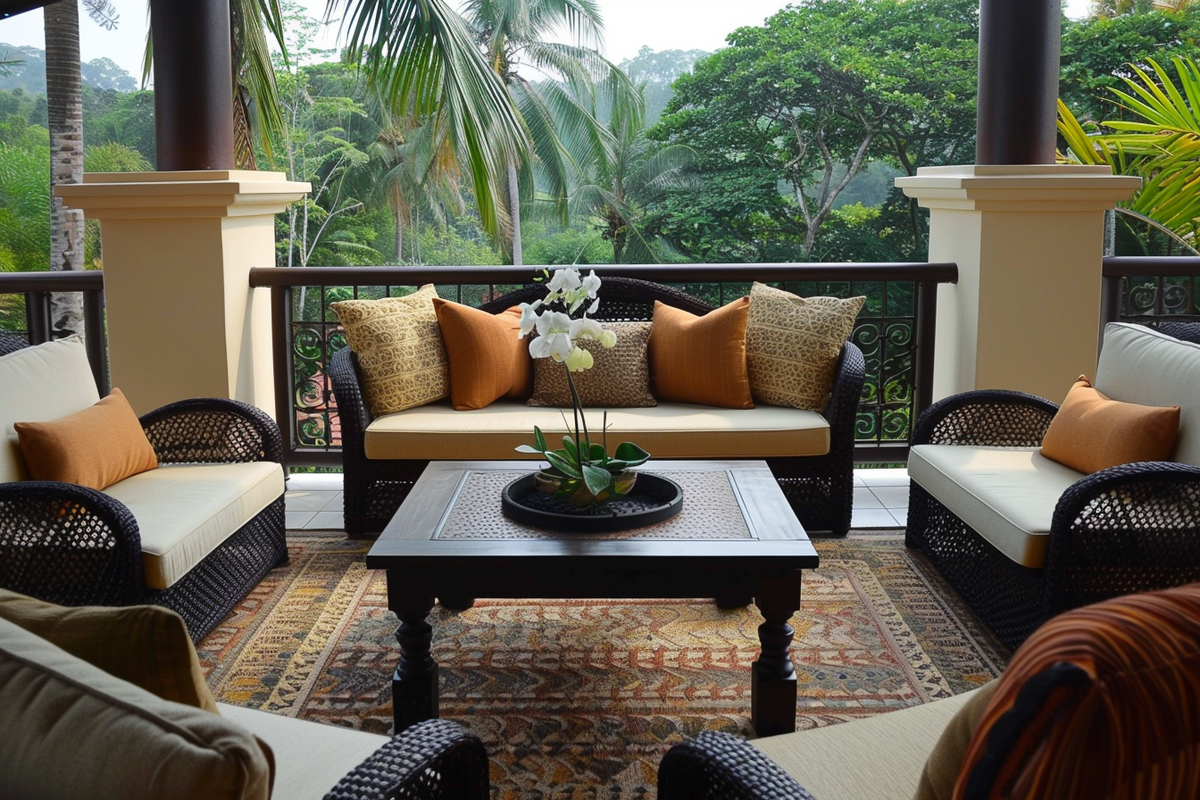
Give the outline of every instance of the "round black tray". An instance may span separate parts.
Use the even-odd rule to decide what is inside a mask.
[[[502,491],[502,511],[505,516],[517,522],[565,533],[608,533],[629,530],[657,523],[675,516],[682,508],[682,488],[674,481],[658,475],[639,472],[635,486],[628,495],[617,497],[598,507],[583,508],[572,506],[560,498],[536,490],[533,473],[511,482]]]

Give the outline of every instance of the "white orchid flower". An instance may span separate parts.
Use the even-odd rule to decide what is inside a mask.
[[[576,347],[570,338],[566,333],[555,333],[549,337],[550,342],[549,349],[549,356],[559,363],[568,360],[574,352],[580,349]]]
[[[587,297],[593,299],[597,297],[597,293],[601,285],[601,280],[596,274],[594,270],[591,270],[588,276],[584,277],[581,283],[581,287],[585,290]]]
[[[615,332],[605,329],[598,338],[601,345],[605,348],[610,348],[616,345],[617,338]]]
[[[571,267],[562,267],[553,271],[552,277],[548,285],[548,291],[552,294],[564,294],[575,290],[579,288],[581,284],[581,280],[578,271]]]
[[[586,318],[572,320],[568,331],[569,335],[572,340],[577,340],[581,338],[594,339],[599,339],[603,335],[604,331],[600,324],[594,320]]]
[[[581,347],[576,347],[565,362],[567,369],[573,372],[580,372],[591,368],[594,364],[594,359],[591,353],[587,350]]]
[[[539,316],[536,309],[540,305],[540,301],[534,304],[521,304],[521,311],[520,326],[518,338],[522,338],[528,335],[535,327]]]
[[[571,318],[566,314],[562,312],[550,311],[544,311],[537,319],[535,325],[539,336],[547,336],[558,333],[569,333],[572,323]]]

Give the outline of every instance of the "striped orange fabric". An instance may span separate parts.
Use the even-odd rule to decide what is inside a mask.
[[[1021,646],[1006,669],[971,742],[955,791],[955,799],[1010,798],[1058,800],[1118,798],[1157,800],[1200,797],[1200,583],[1168,590],[1124,596],[1067,612],[1045,623]]]

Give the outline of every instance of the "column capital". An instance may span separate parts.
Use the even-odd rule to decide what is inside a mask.
[[[81,184],[55,186],[55,195],[61,197],[67,206],[82,209],[87,217],[100,220],[119,219],[221,218],[278,214],[311,190],[310,183],[289,181],[283,172],[236,170],[206,170],[165,172],[85,173]]]
[[[921,206],[933,209],[976,211],[1052,212],[1057,211],[1106,210],[1132,195],[1141,185],[1141,178],[1134,176],[1114,175],[1108,166],[1064,164],[1026,165],[968,165],[919,168],[916,175],[897,178],[895,182],[907,196],[916,198]]]

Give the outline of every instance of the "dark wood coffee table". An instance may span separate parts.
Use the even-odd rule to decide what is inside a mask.
[[[513,522],[501,515],[500,489],[509,481],[529,472],[537,462],[432,461],[366,557],[367,567],[387,570],[389,606],[399,618],[400,661],[393,677],[395,731],[439,715],[438,670],[431,652],[432,628],[427,619],[437,598],[449,609],[467,608],[476,598],[716,598],[722,605],[745,604],[752,597],[765,621],[759,628],[761,651],[751,670],[751,722],[760,737],[795,730],[796,678],[789,651],[794,632],[788,621],[801,605],[801,570],[818,567],[818,556],[764,461],[652,461],[641,469],[671,477],[684,487],[684,509],[673,519],[637,530],[612,534],[555,533]]]

